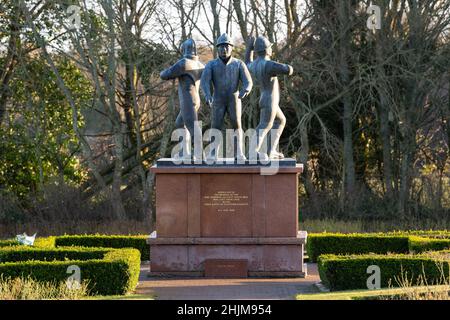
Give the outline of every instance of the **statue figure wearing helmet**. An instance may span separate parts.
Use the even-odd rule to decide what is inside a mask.
[[[217,40],[218,55],[219,57],[207,63],[201,78],[201,88],[205,96],[206,102],[211,108],[211,128],[222,130],[225,113],[229,115],[233,129],[237,131],[237,146],[234,158],[240,160],[246,160],[243,150],[243,132],[241,124],[241,100],[248,95],[252,88],[252,81],[251,76],[244,62],[231,56],[233,44],[230,38],[227,34],[222,34]],[[218,159],[218,149],[215,154],[209,155],[214,159]],[[239,92],[239,84],[242,83],[242,87]],[[211,85],[214,89],[211,93]]]
[[[246,57],[246,62],[255,82],[260,88],[260,97],[259,101],[260,111],[260,121],[256,129],[257,141],[256,152],[258,152],[258,157],[265,160],[272,159],[280,159],[285,158],[283,154],[277,150],[280,138],[286,122],[286,119],[279,105],[280,98],[279,85],[277,75],[290,75],[294,72],[292,66],[271,61],[272,45],[264,36],[260,36],[255,39],[251,37],[247,40]],[[268,153],[262,152],[261,148],[265,138],[271,129],[273,134],[269,148]],[[253,61],[253,51],[257,53],[257,58]]]
[[[161,79],[165,80],[178,79],[178,92],[180,104],[180,111],[176,119],[176,129],[182,128],[187,129],[184,141],[186,144],[186,154],[180,155],[186,159],[191,159],[191,138],[199,139],[201,146],[202,133],[201,129],[196,123],[198,120],[198,110],[200,106],[200,98],[199,94],[200,80],[202,73],[204,69],[204,65],[198,60],[196,44],[194,40],[190,39],[184,41],[181,48],[184,57],[170,67],[162,71],[160,74]],[[192,158],[194,160],[202,158],[201,147]]]

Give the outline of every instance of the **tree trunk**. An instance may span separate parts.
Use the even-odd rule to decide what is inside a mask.
[[[134,80],[135,75],[134,68],[131,64],[131,59],[130,49],[128,49],[127,57],[125,63],[126,75],[125,79],[124,88],[125,92],[123,93],[124,97],[124,101],[123,106],[127,129],[127,133],[128,139],[130,143],[130,148],[135,147],[136,143],[136,133],[133,118],[133,98],[132,87],[131,85]]]
[[[20,40],[18,22],[20,10],[19,8],[14,7],[14,11],[9,25],[10,35],[8,43],[7,52],[6,57],[4,61],[3,67],[0,74],[0,126],[4,119],[6,112],[6,107],[9,97],[9,82],[11,78],[14,68],[16,64],[17,57],[20,44]]]
[[[399,193],[398,208],[398,212],[401,218],[405,219],[407,214],[408,208],[407,201],[409,200],[410,178],[410,169],[409,171],[411,157],[410,153],[405,149],[401,160],[400,169],[400,184]]]
[[[247,25],[247,21],[246,17],[244,17],[241,6],[241,1],[239,0],[233,0],[233,4],[234,10],[236,13],[238,23],[241,33],[242,36],[245,42],[247,40],[249,35],[248,36]]]
[[[384,94],[380,93],[380,106],[379,110],[380,120],[380,135],[382,144],[383,162],[383,173],[385,189],[385,197],[389,200],[395,199],[393,184],[392,162],[391,153],[391,149],[389,120],[389,114],[388,107],[384,98]]]
[[[210,0],[211,10],[212,8],[213,20],[213,28],[214,44],[216,40],[221,34],[220,27],[220,23],[217,5],[217,0]],[[216,55],[217,49],[215,45],[214,48],[214,56]]]
[[[385,40],[383,30],[378,31],[379,36],[376,40],[376,51],[377,75],[379,87],[378,88],[379,105],[380,135],[382,146],[383,172],[385,191],[385,198],[389,201],[395,198],[393,186],[392,159],[391,152],[392,148],[390,138],[391,140],[391,135],[389,121],[389,107],[388,100],[386,96],[386,90],[388,89],[383,86],[387,81],[383,64],[384,58],[382,46]]]
[[[309,144],[308,131],[306,126],[303,126],[300,130],[301,149],[300,150],[299,159],[300,163],[302,163],[304,167],[304,170],[302,176],[303,180],[305,184],[305,188],[308,196],[310,196],[314,193],[314,189],[313,185],[311,181],[311,171],[308,167],[309,151]]]
[[[343,147],[343,167],[344,173],[343,175],[344,181],[343,185],[344,197],[347,198],[354,192],[356,178],[353,154],[353,136],[352,124],[353,110],[351,94],[352,93],[348,92],[343,96],[342,105],[343,103],[343,132],[344,136]],[[349,5],[347,2],[336,2],[339,20],[339,35],[340,39],[338,56],[339,56],[338,66],[339,78],[345,91],[347,90],[350,82],[350,72],[348,64],[349,56],[348,49],[350,45],[349,33],[350,31],[348,27],[349,22],[349,18],[351,14]]]

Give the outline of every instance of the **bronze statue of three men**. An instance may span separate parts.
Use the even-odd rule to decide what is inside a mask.
[[[161,79],[166,80],[178,78],[178,90],[180,102],[180,112],[176,121],[176,128],[185,128],[187,136],[201,137],[201,129],[197,124],[198,118],[197,114],[200,105],[199,88],[201,88],[207,104],[211,109],[211,129],[222,130],[225,114],[230,117],[232,127],[235,131],[237,140],[234,158],[238,160],[245,160],[241,115],[242,111],[241,100],[251,92],[254,80],[260,88],[260,121],[256,129],[256,145],[254,147],[259,160],[280,159],[284,158],[283,154],[278,151],[278,144],[285,125],[286,119],[279,105],[280,97],[277,75],[290,75],[294,72],[292,66],[275,62],[270,59],[272,53],[271,44],[265,37],[251,37],[247,40],[246,51],[246,61],[244,62],[232,56],[233,44],[228,34],[222,34],[216,41],[218,57],[208,62],[205,67],[198,59],[195,43],[192,39],[186,40],[182,45],[183,58],[169,68],[161,72]],[[201,159],[202,151],[197,149],[192,156],[190,152],[190,139],[185,138],[186,153],[181,156],[186,159]],[[270,131],[273,136],[267,153],[262,148],[264,140]],[[216,148],[214,154],[208,155],[214,159],[219,159],[219,153]],[[253,51],[256,52],[257,57],[253,61]]]

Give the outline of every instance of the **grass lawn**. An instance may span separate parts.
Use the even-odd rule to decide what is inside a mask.
[[[155,300],[155,296],[142,294],[131,294],[129,295],[121,295],[101,296],[89,296],[83,299],[84,300]]]
[[[425,286],[419,287],[397,288],[373,290],[356,290],[309,294],[302,294],[296,295],[296,300],[356,300],[367,299],[374,300],[382,298],[385,299],[394,299],[403,295],[405,295],[413,297],[418,295],[431,293],[436,294],[447,292],[450,293],[450,287],[447,285],[441,285],[437,286]]]

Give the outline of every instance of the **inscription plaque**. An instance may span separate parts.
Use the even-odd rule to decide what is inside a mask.
[[[235,206],[249,206],[249,199],[248,195],[242,195],[234,191],[217,191],[211,195],[207,195],[203,196],[203,201],[204,199],[203,206],[210,206],[217,207],[217,212],[236,212]]]
[[[209,237],[225,236],[246,237],[252,236],[252,227],[251,178],[245,176],[233,174],[214,174],[201,177],[201,230],[202,236]]]
[[[228,277],[237,278],[246,278],[248,275],[248,260],[228,259],[208,259],[204,261],[205,269],[205,277],[213,277],[230,278]]]

